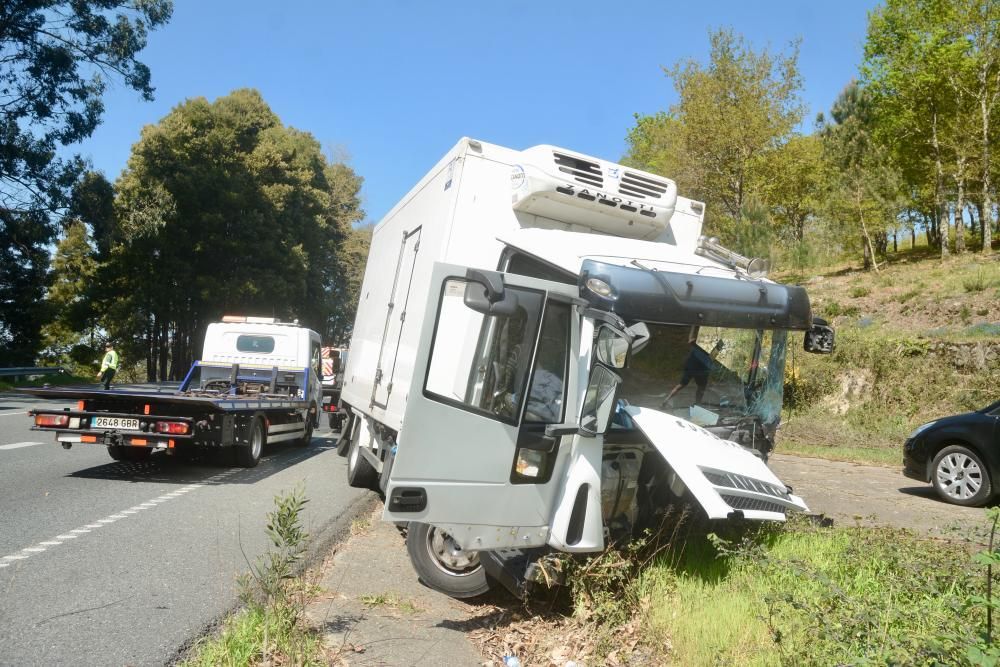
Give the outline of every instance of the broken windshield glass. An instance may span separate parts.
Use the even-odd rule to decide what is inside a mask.
[[[775,427],[780,419],[783,391],[787,332],[779,331],[649,324],[650,342],[639,354],[634,355],[628,368],[622,371],[623,381],[619,396],[634,405],[652,408],[673,414],[703,426],[718,426],[754,416],[763,425]]]

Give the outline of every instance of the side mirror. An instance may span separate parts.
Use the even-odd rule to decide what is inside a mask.
[[[485,315],[494,315],[502,317],[510,317],[516,313],[518,306],[518,299],[515,293],[503,289],[501,284],[500,290],[496,290],[494,285],[484,282],[471,281],[466,284],[463,298],[464,304],[470,309]]]
[[[638,322],[627,328],[627,332],[632,336],[631,351],[633,355],[637,353],[647,345],[651,339],[651,334],[647,325],[645,322]]]
[[[595,435],[604,433],[608,428],[616,401],[616,394],[621,378],[608,368],[597,364],[592,371],[581,414],[580,429],[588,434]]]
[[[629,338],[622,332],[603,323],[599,328],[595,347],[596,357],[603,364],[617,369],[625,367],[630,345]]]
[[[833,328],[829,326],[825,320],[818,318],[814,318],[812,327],[805,332],[804,343],[804,350],[809,353],[820,354],[829,354],[833,352],[835,344],[835,333]]]

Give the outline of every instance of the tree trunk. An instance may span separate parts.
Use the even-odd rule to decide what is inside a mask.
[[[963,219],[964,201],[964,188],[965,184],[964,171],[965,157],[959,159],[959,175],[957,179],[957,199],[954,210],[955,219],[954,223],[956,236],[955,243],[955,252],[960,254],[965,252],[965,227]]]
[[[932,144],[934,152],[935,164],[934,209],[937,220],[938,235],[941,246],[941,259],[947,258],[949,254],[948,242],[949,240],[948,225],[945,208],[942,199],[943,170],[941,161],[940,148],[937,130],[937,113],[935,108],[932,115]]]
[[[898,253],[898,232],[893,231],[893,250],[894,254]]]
[[[987,73],[983,71],[980,76],[980,104],[982,123],[981,149],[982,153],[982,193],[983,207],[981,211],[982,219],[982,254],[988,254],[992,253],[992,212],[990,172],[991,168],[990,159],[990,142],[989,137],[991,109],[987,99],[986,82]]]

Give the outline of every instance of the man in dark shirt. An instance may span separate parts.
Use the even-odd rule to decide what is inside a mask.
[[[697,344],[697,333],[693,333],[689,340],[690,350],[684,364],[681,380],[669,393],[662,403],[661,408],[666,406],[676,394],[693,380],[696,384],[696,388],[694,404],[700,403],[706,390],[714,359],[723,346],[722,340],[718,340],[711,353],[707,352]]]

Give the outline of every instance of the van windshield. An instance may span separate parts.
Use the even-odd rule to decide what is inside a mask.
[[[717,426],[753,417],[765,425],[776,427],[780,417],[783,394],[787,331],[648,324],[651,341],[630,360],[629,367],[622,370],[623,381],[619,395],[631,404],[665,411],[703,426]]]

